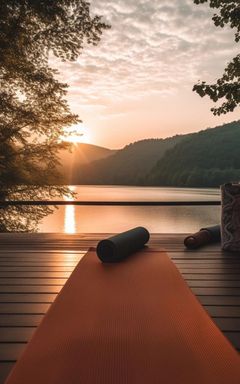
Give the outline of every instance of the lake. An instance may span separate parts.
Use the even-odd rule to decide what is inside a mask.
[[[136,226],[145,226],[151,233],[183,233],[195,231],[202,227],[213,225],[220,222],[220,206],[188,206],[184,207],[138,206],[77,206],[70,205],[66,206],[60,206],[55,212],[44,219],[38,228],[40,232],[88,233],[102,233],[106,232],[111,233],[123,231]],[[220,200],[220,194],[218,189],[180,188],[111,186],[72,186],[71,189],[78,194],[75,199],[82,201],[86,200],[90,201],[209,201]]]

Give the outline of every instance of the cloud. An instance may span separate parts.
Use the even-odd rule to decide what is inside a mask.
[[[104,20],[111,24],[112,28],[104,33],[99,46],[86,46],[82,54],[75,63],[64,63],[54,60],[54,64],[59,68],[63,80],[69,82],[69,100],[75,111],[86,107],[96,112],[106,114],[116,108],[116,114],[120,113],[118,106],[122,104],[123,99],[131,105],[146,97],[165,98],[175,94],[182,88],[191,90],[192,86],[198,79],[210,81],[215,80],[222,72],[226,63],[237,51],[237,44],[234,44],[233,31],[225,29],[216,29],[211,19],[212,13],[207,5],[196,6],[191,0],[122,0],[92,0],[91,5],[92,13],[103,15]]]

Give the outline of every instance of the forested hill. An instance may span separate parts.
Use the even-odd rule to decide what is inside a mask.
[[[118,151],[112,150],[94,145],[82,143],[77,143],[71,145],[71,151],[66,150],[62,150],[59,154],[60,165],[59,166],[59,170],[62,175],[62,182],[69,184],[74,184],[74,181],[78,176],[81,168],[90,163],[94,161],[106,158],[112,155]]]
[[[231,181],[235,181],[240,179],[240,122],[237,121],[214,128],[198,132],[184,137],[182,141],[173,148],[166,152],[149,173],[144,183],[151,185],[168,186],[205,187],[216,187],[224,183]]]
[[[72,182],[74,184],[112,184],[125,185],[123,184],[134,185],[143,184],[147,175],[156,163],[165,153],[168,149],[173,148],[176,144],[182,140],[184,136],[177,135],[171,138],[163,139],[149,139],[136,142],[128,145],[114,154],[104,159],[92,162],[92,163],[79,168],[78,173],[74,171]]]

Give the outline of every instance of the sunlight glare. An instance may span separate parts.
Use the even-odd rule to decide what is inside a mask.
[[[66,136],[62,137],[62,140],[68,142],[75,144],[78,143],[90,143],[91,141],[91,136],[88,129],[84,126],[82,124],[73,127],[69,127],[65,129],[65,132]]]

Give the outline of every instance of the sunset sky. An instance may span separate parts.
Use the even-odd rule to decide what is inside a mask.
[[[200,80],[214,82],[222,73],[225,66],[238,51],[238,46],[234,41],[233,30],[216,28],[211,19],[212,12],[206,4],[198,6],[190,0],[91,0],[92,12],[103,15],[105,20],[113,27],[105,32],[99,46],[87,46],[76,63],[55,63],[61,74],[60,78],[69,84],[68,99],[73,112],[78,113],[84,124],[85,141],[110,148],[120,148],[131,142],[145,138],[166,137],[176,134],[196,131],[234,120],[239,119],[239,111],[220,117],[214,117],[210,111],[212,104],[207,98],[202,99],[192,91],[193,84]]]

